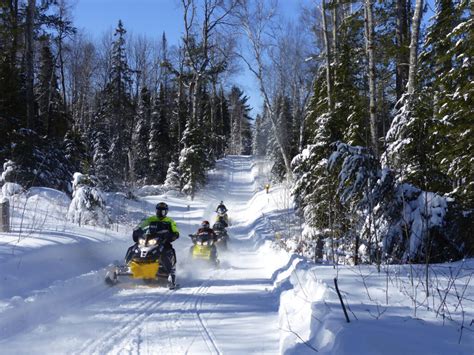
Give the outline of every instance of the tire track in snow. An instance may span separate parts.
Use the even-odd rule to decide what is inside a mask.
[[[52,323],[54,322],[67,312],[86,307],[92,304],[98,300],[111,295],[115,292],[108,288],[104,288],[102,283],[94,282],[95,273],[88,273],[61,282],[48,287],[38,294],[31,296],[25,300],[21,300],[21,307],[15,307],[3,312],[0,321],[0,342],[19,333],[24,333],[32,330],[41,325]],[[56,307],[51,307],[52,303]]]
[[[215,276],[222,276],[223,271],[222,269],[217,271],[216,275],[203,282],[193,295],[196,299],[194,301],[191,306],[195,317],[195,324],[200,328],[200,334],[210,353],[222,354],[218,346],[217,341],[211,329],[207,326],[205,321],[201,314],[202,306],[204,300],[204,296],[206,295],[208,290],[213,286],[211,281],[215,280]],[[187,348],[184,354],[188,354],[196,338],[196,335]]]
[[[116,321],[120,323],[103,335],[86,343],[76,354],[101,354],[109,352],[116,348],[122,349],[121,345],[126,341],[130,341],[134,334],[133,330],[136,329],[141,328],[142,323],[148,318],[153,315],[153,312],[170,297],[173,291],[167,290],[157,302],[154,297],[140,303],[139,307],[135,308],[135,315],[126,315]],[[128,334],[132,334],[132,336],[125,336]]]
[[[201,329],[201,334],[210,352],[214,349],[215,353],[221,354],[219,349],[215,338],[211,330],[206,325],[202,316],[201,315],[201,311],[205,293],[208,291],[211,286],[209,286],[209,280],[206,285],[200,289],[205,291],[197,292],[196,302],[195,300],[194,306],[195,314]]]

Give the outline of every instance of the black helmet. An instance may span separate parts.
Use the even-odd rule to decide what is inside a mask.
[[[168,206],[166,203],[162,202],[161,202],[156,205],[156,215],[159,217],[166,217],[166,216],[168,212]]]
[[[201,223],[201,227],[204,228],[210,228],[210,223],[206,220],[205,220]]]

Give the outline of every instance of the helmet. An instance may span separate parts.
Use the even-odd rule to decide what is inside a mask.
[[[156,205],[156,215],[159,217],[166,217],[166,216],[168,212],[168,206],[166,203],[162,202],[161,202]]]
[[[205,220],[201,223],[201,227],[204,228],[210,228],[210,224],[209,221]]]

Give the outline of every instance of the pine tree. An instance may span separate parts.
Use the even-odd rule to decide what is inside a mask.
[[[67,215],[68,219],[69,220],[80,225],[109,226],[111,222],[111,220],[107,212],[104,198],[101,191],[97,187],[97,182],[94,176],[86,175],[79,173],[75,173],[73,183],[73,198],[70,204]]]
[[[92,143],[93,147],[92,151],[93,175],[98,179],[97,183],[99,187],[107,191],[116,187],[112,178],[114,174],[109,148],[108,135],[105,128],[106,124],[106,118],[105,114],[99,111],[94,118],[95,125],[93,132]]]
[[[181,175],[181,180],[182,192],[194,199],[195,194],[200,187],[206,182],[206,172],[205,168],[206,164],[206,152],[202,144],[201,138],[204,134],[199,127],[195,127],[192,125],[192,121],[188,121],[187,126],[182,139],[183,148],[180,153],[178,169]]]
[[[250,108],[247,103],[248,97],[244,95],[243,91],[237,87],[233,86],[229,95],[229,107],[230,129],[230,142],[228,150],[229,154],[248,154],[251,150],[251,137],[249,120],[251,119],[249,116]],[[227,128],[225,124],[223,129]]]
[[[181,179],[180,174],[178,170],[178,165],[175,161],[171,161],[169,165],[164,184],[165,187],[172,190],[180,190],[181,188]]]
[[[67,130],[68,123],[66,118],[66,114],[63,110],[64,104],[60,95],[54,60],[49,44],[49,40],[47,38],[42,41],[41,58],[41,62],[37,82],[35,89],[35,95],[38,108],[38,120],[40,125],[39,130],[49,138],[56,139],[63,138]]]
[[[456,4],[452,1],[443,0],[437,2],[437,12],[432,26],[429,30],[426,43],[426,50],[423,56],[426,65],[431,65],[430,73],[434,79],[432,84],[434,99],[434,125],[430,128],[429,135],[436,137],[437,142],[435,160],[440,166],[441,171],[450,178],[450,188],[446,188],[440,191],[449,192],[458,197],[460,202],[470,209],[474,206],[474,175],[472,167],[472,157],[474,153],[474,142],[472,128],[472,119],[474,115],[474,82],[472,69],[474,53],[472,43],[474,39],[474,20],[472,16],[472,2],[469,8],[469,1],[461,1]]]
[[[134,169],[133,174],[136,182],[143,183],[148,173],[149,161],[148,142],[149,144],[150,124],[151,109],[150,104],[150,95],[147,88],[143,87],[140,94],[138,109],[134,122],[135,127],[132,136],[133,167]]]
[[[265,116],[257,115],[255,122],[253,140],[253,147],[252,145],[253,154],[258,157],[264,157],[266,154],[266,148],[267,148],[269,132],[265,128],[265,124],[264,120]]]
[[[150,128],[148,142],[148,153],[149,161],[148,182],[155,184],[163,183],[166,177],[168,166],[171,160],[169,125],[167,114],[164,88],[162,84],[159,95],[155,100],[155,103],[151,115]]]
[[[126,181],[128,177],[129,163],[128,155],[130,150],[133,114],[133,110],[130,93],[130,69],[127,63],[125,47],[125,30],[120,20],[114,35],[115,39],[112,45],[111,61],[111,65],[108,82],[104,90],[101,94],[101,103],[99,108],[100,116],[106,123],[108,127],[108,132],[101,132],[108,135],[104,138],[109,142],[110,148],[110,162],[112,169],[110,177],[115,185],[119,185]]]

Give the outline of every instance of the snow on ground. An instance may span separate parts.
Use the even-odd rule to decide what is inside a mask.
[[[413,299],[423,304],[421,276],[410,278],[417,267],[393,267],[387,279],[384,269],[379,275],[372,267],[365,266],[361,268],[318,265],[277,248],[274,242],[276,229],[284,227],[292,212],[288,191],[284,186],[272,186],[267,195],[262,187],[268,182],[269,164],[254,161],[251,157],[233,156],[220,161],[210,173],[208,186],[192,201],[171,192],[165,193],[157,187],[150,190],[161,195],[142,196],[130,201],[125,194],[117,193],[106,196],[109,212],[115,222],[110,229],[73,225],[65,220],[70,197],[52,189],[37,188],[9,197],[12,207],[12,232],[0,234],[0,354],[119,354],[126,353],[149,354],[305,354],[317,351],[326,354],[473,354],[474,344],[472,320],[474,292],[471,280],[474,262],[469,260],[462,264],[462,272],[456,273],[461,263],[434,266],[430,276],[439,280],[438,294],[443,295],[450,290],[450,297],[430,296],[430,310],[421,304],[414,315]],[[106,265],[122,259],[131,241],[131,231],[141,218],[154,213],[155,203],[166,201],[170,207],[169,215],[176,220],[182,236],[174,244],[178,255],[177,276],[181,287],[176,291],[129,281],[110,288],[103,281]],[[203,219],[213,220],[215,208],[222,199],[229,209],[231,241],[228,252],[219,254],[221,268],[211,269],[189,261],[190,239],[186,236],[195,231]],[[351,322],[346,324],[334,287],[333,278],[337,276]],[[442,319],[441,312],[455,320]],[[465,328],[460,332],[463,313]],[[410,288],[412,278],[417,288]],[[462,303],[455,296],[463,295]],[[438,318],[433,310],[440,310]]]

